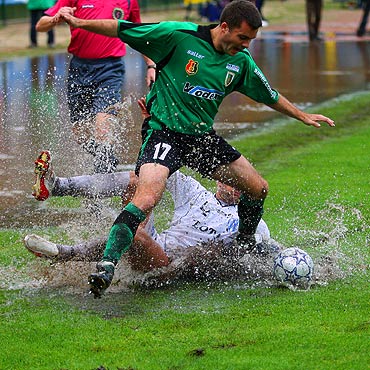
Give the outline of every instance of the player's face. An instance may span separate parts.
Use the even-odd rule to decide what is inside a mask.
[[[233,187],[222,183],[221,182],[217,182],[217,193],[219,198],[225,203],[231,205],[233,204],[237,204],[241,195],[241,192]]]
[[[223,52],[229,55],[234,55],[245,48],[248,48],[252,40],[256,38],[258,30],[251,28],[248,23],[244,21],[241,25],[242,26],[230,29],[225,21],[221,25],[222,34],[220,42],[220,45]]]

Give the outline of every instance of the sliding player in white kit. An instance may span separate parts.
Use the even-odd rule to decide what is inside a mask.
[[[166,189],[170,192],[174,202],[174,212],[169,228],[158,234],[153,224],[153,214],[139,227],[135,237],[135,247],[128,255],[128,259],[134,269],[145,271],[166,266],[174,259],[179,249],[184,249],[198,245],[202,245],[206,248],[215,243],[222,243],[226,248],[231,245],[238,232],[239,219],[237,209],[240,193],[233,188],[218,182],[216,193],[210,192],[195,179],[180,172],[176,171],[167,181]],[[87,175],[68,178],[56,177],[51,167],[51,156],[49,152],[43,151],[35,162],[36,181],[33,190],[34,197],[39,200],[44,200],[50,196],[82,196],[94,198],[99,197],[123,196],[128,202],[136,187],[137,179],[133,172],[119,172],[108,174]],[[51,258],[58,261],[65,261],[71,258],[88,261],[96,261],[100,259],[105,248],[106,238],[85,242],[72,246],[52,243],[36,235],[27,235],[24,240],[26,248],[37,256]],[[258,253],[276,251],[277,245],[270,237],[270,233],[265,222],[261,219],[256,234]]]

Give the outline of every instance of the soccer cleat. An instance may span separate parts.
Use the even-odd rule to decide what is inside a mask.
[[[54,185],[55,176],[51,168],[51,155],[49,151],[43,150],[35,161],[35,167],[34,171],[35,175],[35,183],[32,187],[32,194],[37,200],[42,201],[46,200],[50,196],[52,189]]]
[[[240,233],[237,237],[237,242],[239,247],[243,248],[246,252],[262,256],[275,255],[280,252],[282,248],[274,239],[270,238],[266,239],[259,234],[250,235],[246,236],[245,235],[241,236]]]
[[[32,253],[36,256],[39,257],[48,258],[52,258],[58,256],[59,252],[59,250],[56,244],[49,241],[39,236],[32,234],[25,236],[24,241],[25,247]]]
[[[98,271],[97,273],[93,273],[89,276],[88,281],[90,287],[89,294],[93,294],[95,298],[101,298],[105,291],[110,285],[113,279],[114,274],[115,266],[112,262],[104,261],[99,261],[96,266]]]
[[[251,251],[251,253],[253,253],[257,255],[266,256],[274,256],[278,254],[282,249],[282,248],[274,239],[270,238],[268,239],[263,239],[260,241],[256,243],[255,247]]]

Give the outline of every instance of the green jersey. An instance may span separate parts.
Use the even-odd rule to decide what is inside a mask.
[[[199,135],[210,131],[220,105],[225,97],[234,91],[238,91],[256,101],[266,104],[276,103],[278,99],[278,92],[271,88],[266,78],[258,67],[247,48],[233,56],[219,52],[213,47],[210,30],[217,25],[203,26],[188,22],[165,22],[150,24],[138,24],[119,20],[118,31],[119,38],[130,46],[153,60],[157,65],[157,74],[156,81],[147,97],[147,102],[150,109],[151,119],[149,123],[153,129],[160,129],[164,125],[176,132],[193,135]]]

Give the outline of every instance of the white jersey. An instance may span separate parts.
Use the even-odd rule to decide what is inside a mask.
[[[171,193],[174,203],[174,214],[168,229],[159,234],[156,231],[151,221],[146,228],[154,240],[168,253],[174,248],[178,247],[185,248],[214,241],[226,243],[227,244],[233,240],[238,232],[239,220],[237,209],[237,205],[227,205],[217,199],[214,193],[209,191],[193,178],[176,171],[167,181],[166,189]],[[267,226],[262,219],[256,232],[268,238],[270,237]]]

